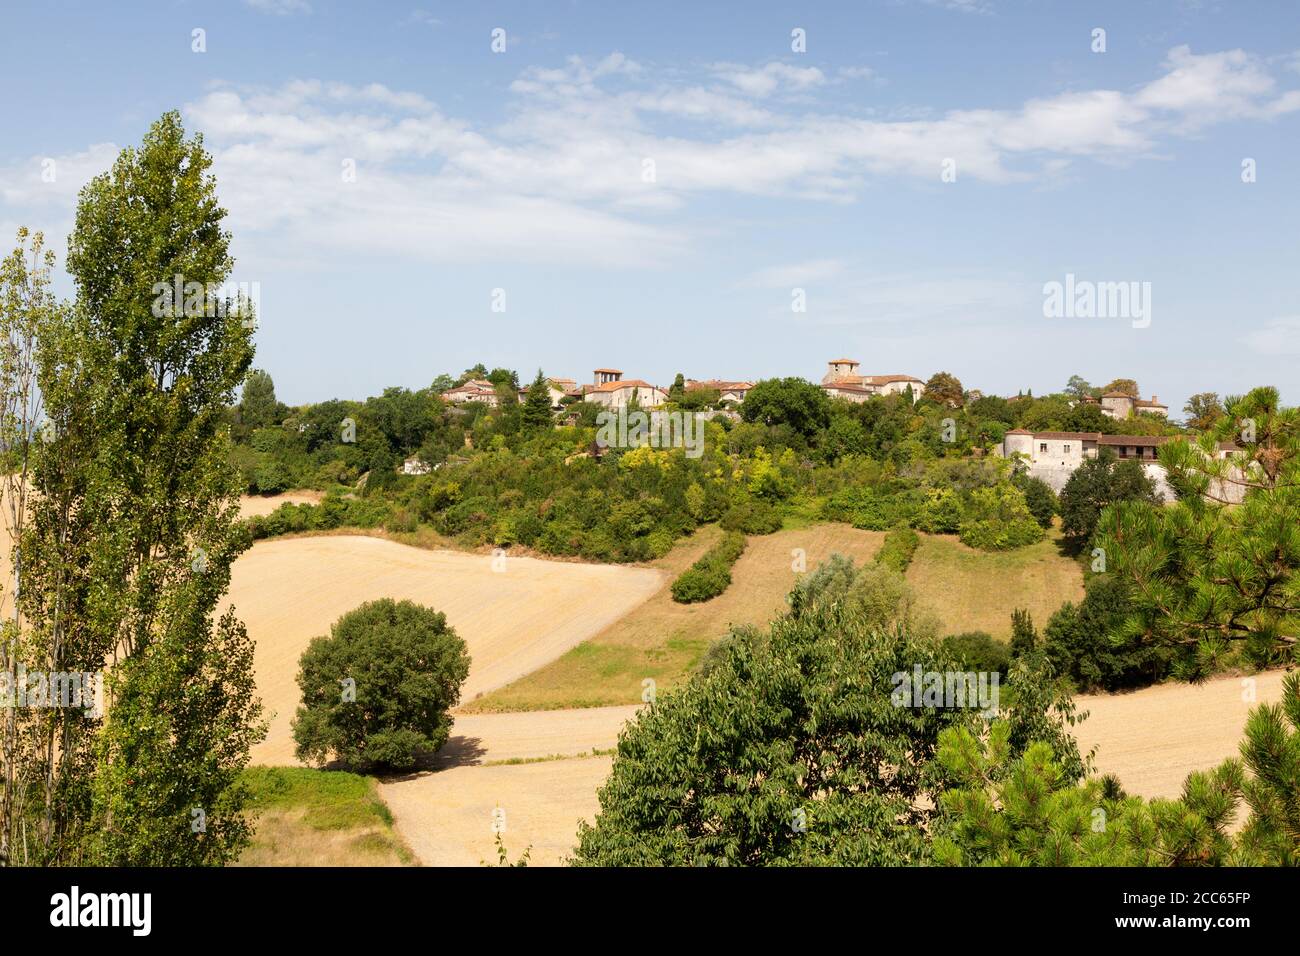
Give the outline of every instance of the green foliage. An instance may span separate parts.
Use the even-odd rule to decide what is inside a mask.
[[[215,618],[228,586],[230,564],[249,542],[236,523],[238,478],[230,467],[227,410],[252,361],[250,317],[215,297],[233,267],[208,156],[199,138],[187,139],[178,113],[167,113],[150,128],[140,149],[124,149],[110,169],[82,189],[67,258],[78,306],[45,328],[38,349],[38,384],[53,430],[34,451],[29,520],[19,543],[24,576],[19,605],[34,653],[27,664],[108,672],[113,702],[105,720],[62,714],[39,768],[50,810],[29,815],[24,847],[32,862],[107,865],[219,865],[233,860],[248,837],[238,776],[263,729],[253,681],[251,643],[232,613]],[[202,829],[195,829],[194,807],[204,812]],[[185,284],[181,300],[175,298],[176,276]]]
[[[1008,482],[994,487],[976,489],[971,492],[959,530],[960,540],[969,546],[986,550],[1007,550],[1035,543],[1043,539],[1044,531],[1031,512],[1021,491]]]
[[[689,603],[705,601],[722,593],[731,583],[730,568],[744,551],[746,542],[743,534],[730,530],[704,555],[674,581],[671,587],[672,598],[679,603]]]
[[[1179,441],[1164,445],[1159,456],[1180,499],[1170,507],[1157,508],[1141,501],[1124,502],[1106,511],[1099,524],[1096,543],[1105,550],[1110,570],[1131,584],[1134,610],[1124,629],[1125,636],[1161,645],[1174,651],[1174,674],[1199,680],[1237,652],[1256,667],[1298,659],[1294,636],[1300,628],[1300,455],[1300,416],[1295,409],[1279,407],[1276,389],[1262,388],[1228,402],[1228,416],[1195,443]],[[1216,458],[1217,443],[1235,437],[1241,448],[1226,458]],[[1245,495],[1239,506],[1224,504],[1234,490]]]
[[[1241,759],[1228,760],[1212,770],[1188,775],[1178,800],[1127,797],[1115,778],[1091,778],[1081,783],[1055,759],[1050,744],[1031,742],[1017,758],[1009,727],[993,724],[984,740],[962,725],[943,729],[939,737],[938,760],[950,775],[940,799],[943,810],[933,848],[935,861],[949,865],[1055,866],[1295,866],[1300,860],[1300,813],[1295,795],[1300,792],[1300,674],[1285,677],[1281,705],[1264,704],[1252,709],[1240,747]],[[1234,836],[1233,823],[1243,803],[1249,813]]]
[[[994,723],[984,741],[965,727],[946,728],[940,735],[938,759],[956,783],[939,797],[944,813],[933,847],[935,861],[943,865],[1044,866],[1137,866],[1220,865],[1228,861],[1232,842],[1227,832],[1241,783],[1240,774],[1226,768],[1189,777],[1181,800],[1154,800],[1145,804],[1140,798],[1124,796],[1113,781],[1093,778],[1078,786],[1055,760],[1050,745],[1034,742],[1015,758],[1008,725]]]
[[[1087,579],[1085,597],[1079,604],[1067,603],[1055,612],[1044,629],[1043,650],[1056,673],[1071,680],[1078,689],[1112,691],[1149,685],[1162,679],[1168,672],[1170,655],[1167,650],[1138,640],[1124,631],[1124,625],[1133,608],[1127,582],[1113,574],[1099,574]]]
[[[999,673],[1007,672],[1011,659],[1010,650],[1007,644],[982,631],[971,631],[944,637],[941,648],[961,669],[974,672]]]
[[[1045,481],[1019,473],[1012,481],[1024,494],[1027,507],[1034,518],[1043,529],[1050,528],[1058,506],[1057,497],[1050,487]]]
[[[270,375],[263,370],[253,369],[249,373],[244,383],[238,408],[240,423],[251,429],[262,428],[276,424],[280,406],[276,399],[273,381]]]
[[[927,828],[935,813],[921,796],[940,792],[945,774],[933,758],[941,730],[976,719],[960,709],[896,706],[891,696],[900,673],[945,668],[931,640],[911,636],[905,626],[879,629],[877,622],[903,620],[907,613],[877,603],[881,579],[899,580],[896,573],[875,564],[857,571],[850,560],[837,555],[805,577],[791,597],[792,610],[764,631],[740,630],[715,646],[704,669],[639,713],[621,736],[611,774],[599,794],[601,807],[594,824],[582,824],[574,863],[599,866],[674,865],[908,865],[928,860]],[[1047,693],[1021,696],[1006,717],[1020,733],[1039,732],[1059,723]],[[1062,731],[1060,760],[1078,762],[1077,749]]]
[[[782,516],[780,510],[770,503],[758,500],[746,500],[729,508],[722,517],[720,524],[723,529],[758,535],[770,534],[782,528]]]
[[[830,421],[830,403],[825,393],[820,387],[800,378],[789,378],[761,380],[748,392],[740,410],[743,421],[770,425],[785,425],[804,438],[809,438],[828,426]]]
[[[876,561],[887,566],[901,574],[906,572],[920,543],[919,535],[908,526],[904,525],[891,530],[886,536],[881,548],[875,557]]]
[[[550,397],[549,382],[539,369],[535,378],[529,388],[522,414],[522,423],[525,428],[534,431],[551,427],[553,422]]]
[[[1110,449],[1102,449],[1096,458],[1087,459],[1073,473],[1062,490],[1059,500],[1059,508],[1062,519],[1062,531],[1069,548],[1076,553],[1082,552],[1090,544],[1104,509],[1118,502],[1127,501],[1159,502],[1154,482],[1148,477],[1141,463],[1135,460],[1119,461]]]
[[[1012,657],[1021,657],[1026,656],[1038,649],[1039,637],[1030,613],[1027,609],[1017,608],[1012,611],[1012,635],[1009,644],[1009,650]]]
[[[322,764],[333,757],[348,765],[410,768],[422,752],[433,753],[447,741],[452,721],[449,712],[459,700],[460,687],[468,674],[470,660],[464,644],[442,614],[408,601],[380,600],[369,602],[342,616],[332,627],[330,635],[315,638],[302,656],[297,681],[304,698],[292,724],[298,759]]]

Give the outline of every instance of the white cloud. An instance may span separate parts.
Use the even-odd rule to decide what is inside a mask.
[[[448,115],[423,94],[384,87],[300,79],[271,90],[219,84],[185,108],[190,125],[204,132],[236,231],[279,247],[340,245],[429,261],[510,258],[623,265],[665,261],[690,249],[687,221],[676,218],[697,196],[733,194],[851,203],[872,179],[897,178],[937,184],[944,160],[955,159],[959,178],[990,182],[1051,181],[1086,157],[1121,163],[1168,150],[1169,140],[1229,119],[1270,120],[1300,105],[1300,90],[1280,90],[1265,61],[1241,51],[1197,55],[1182,46],[1169,51],[1162,76],[1132,91],[1084,90],[1031,99],[1018,108],[956,110],[915,118],[876,120],[817,111],[811,98],[832,83],[817,67],[712,65],[702,75],[644,66],[617,52],[596,60],[570,57],[559,67],[529,67],[513,81],[505,120],[492,127]],[[117,148],[108,143],[60,159],[57,184],[41,183],[39,156],[0,172],[0,198],[15,209],[52,203],[70,211],[80,184],[109,165]],[[342,182],[343,160],[356,161],[357,182]]]
[[[826,75],[817,67],[796,67],[774,60],[757,69],[734,64],[719,64],[714,67],[715,75],[750,96],[765,97],[779,90],[790,92],[804,92],[825,84]]]

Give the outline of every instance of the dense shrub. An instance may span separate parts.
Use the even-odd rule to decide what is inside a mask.
[[[1115,574],[1094,575],[1087,581],[1085,597],[1079,604],[1067,603],[1051,617],[1042,634],[1043,650],[1058,674],[1070,678],[1080,690],[1116,690],[1145,686],[1160,680],[1168,674],[1171,658],[1169,651],[1124,634],[1123,625],[1132,610],[1127,583]]]
[[[959,532],[961,541],[971,547],[994,551],[1007,550],[1035,543],[1043,539],[1044,530],[1030,512],[1021,491],[1007,482],[996,487],[975,489],[971,494]]]
[[[887,566],[900,573],[905,573],[920,543],[919,534],[904,524],[892,530],[887,534],[880,550],[875,557],[876,561]]]
[[[1057,496],[1046,482],[1040,479],[1021,473],[1016,476],[1012,483],[1024,494],[1027,507],[1039,525],[1045,529],[1051,527],[1053,517],[1057,513],[1058,505]]]
[[[991,673],[1007,673],[1011,658],[1010,650],[1007,644],[982,631],[972,631],[948,636],[942,640],[942,649],[957,664],[964,670]]]
[[[743,552],[746,544],[744,535],[730,530],[704,555],[674,581],[671,587],[672,598],[679,603],[690,603],[708,600],[722,593],[731,583],[730,568]]]
[[[332,758],[354,766],[412,767],[419,752],[434,752],[447,740],[452,722],[449,712],[459,701],[461,685],[468,675],[470,660],[463,641],[447,623],[445,615],[413,602],[384,599],[364,604],[341,617],[331,628],[330,635],[315,638],[302,655],[297,681],[304,697],[292,724],[298,759],[321,764]]]
[[[758,535],[769,534],[779,530],[782,526],[782,515],[780,509],[770,503],[762,501],[751,500],[732,506],[723,516],[719,525],[726,530]]]

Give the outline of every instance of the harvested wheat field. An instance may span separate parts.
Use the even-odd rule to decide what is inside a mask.
[[[311,490],[299,490],[271,496],[240,496],[240,518],[269,515],[283,504],[317,504],[324,498],[323,493]]]
[[[381,781],[379,792],[392,813],[397,831],[423,865],[472,865],[496,861],[492,813],[504,810],[505,830],[501,835],[512,862],[530,846],[530,865],[560,865],[572,852],[580,819],[592,822],[598,809],[597,792],[608,774],[613,758],[592,753],[613,748],[622,725],[637,712],[636,706],[522,713],[457,716],[450,740],[434,760],[435,771]]]
[[[1097,746],[1096,762],[1099,773],[1115,773],[1129,793],[1146,797],[1177,797],[1185,778],[1191,771],[1211,769],[1226,758],[1237,756],[1249,711],[1259,703],[1275,703],[1281,700],[1283,671],[1271,671],[1248,678],[1228,677],[1208,681],[1201,685],[1165,684],[1126,694],[1080,696],[1075,699],[1080,711],[1089,711],[1089,718],[1073,730],[1083,752]],[[1254,700],[1246,699],[1247,681],[1253,681]]]
[[[259,692],[271,718],[269,736],[252,751],[255,764],[293,764],[290,722],[300,700],[296,679],[299,657],[312,638],[327,633],[334,620],[364,602],[380,598],[410,599],[443,611],[466,643],[473,662],[461,695],[463,702],[532,672],[622,617],[664,586],[664,574],[656,569],[555,562],[508,556],[496,571],[489,555],[421,550],[380,539],[358,536],[328,536],[261,542],[234,563],[229,599],[256,642],[255,665]]]

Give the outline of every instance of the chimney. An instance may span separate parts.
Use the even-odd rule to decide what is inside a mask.
[[[1151,400],[1152,404],[1157,404],[1158,402],[1158,396],[1157,396],[1153,393]]]

